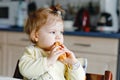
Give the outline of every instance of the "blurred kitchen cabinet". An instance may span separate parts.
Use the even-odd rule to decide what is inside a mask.
[[[18,60],[22,55],[23,54],[24,46],[14,45],[8,45],[8,53],[9,51],[8,58],[8,69],[7,67],[8,71],[7,76],[8,76],[12,77],[15,71],[15,68]]]
[[[3,51],[4,53],[3,49],[3,45],[1,43],[0,45],[0,74],[1,76],[3,71],[1,70],[3,70],[2,59],[3,61],[2,55],[3,57]]]
[[[93,73],[97,73],[101,74],[104,73],[105,70],[109,70],[112,71],[113,75],[113,80],[117,80],[115,79],[116,77],[117,61],[118,47],[119,41],[118,39],[108,38],[93,37],[89,37],[77,36],[66,35],[64,36],[65,40],[65,44],[69,49],[75,53],[76,57],[83,57],[87,58],[88,62],[88,65],[87,72]]]
[[[8,42],[7,45],[8,57],[7,61],[8,59],[8,69],[7,67],[8,71],[7,76],[11,76],[9,77],[13,76],[17,62],[19,58],[23,55],[23,52],[26,46],[30,44],[30,42],[27,35],[23,33],[15,32],[9,32],[6,34],[8,34],[7,38]]]
[[[6,32],[0,32],[0,38],[1,36],[0,43],[0,75],[5,75],[5,73],[4,66],[7,65],[3,62],[5,62],[5,58],[4,57],[6,56],[4,56],[6,52],[7,47],[6,42],[7,36]]]
[[[29,40],[27,35],[25,33],[21,32],[10,32],[0,31],[0,38],[1,36],[0,43],[0,75],[3,76],[7,76],[12,77],[14,73],[15,69],[18,59],[22,56],[23,52],[23,51],[25,47],[26,46],[30,44],[31,44]]]

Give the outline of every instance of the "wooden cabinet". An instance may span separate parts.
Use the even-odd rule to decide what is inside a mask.
[[[119,39],[111,38],[90,37],[80,36],[64,35],[65,40],[65,44],[69,49],[75,53],[76,57],[82,57],[87,58],[88,62],[88,65],[87,72],[96,73],[100,73],[100,74],[104,73],[105,70],[111,70],[113,74],[113,80],[117,80],[115,79],[116,75],[117,59],[117,58],[119,42]],[[32,44],[31,43],[28,38],[28,37],[25,33],[21,32],[4,32],[0,31],[0,38],[1,36],[0,43],[0,75],[7,76],[8,76],[12,77],[14,73],[17,61],[22,55],[25,47],[26,46],[30,44]]]
[[[0,40],[0,75],[5,76],[7,76],[12,77],[14,73],[15,69],[18,59],[22,56],[25,46],[29,45],[30,43],[30,42],[27,35],[25,33],[19,32],[0,32],[0,36],[2,37]]]
[[[9,51],[8,58],[8,66],[7,67],[8,71],[7,75],[9,76],[13,76],[13,75],[15,71],[16,66],[18,59],[22,56],[23,52],[24,46],[12,45],[8,45],[8,53]]]
[[[6,39],[7,41],[7,36],[6,32],[0,32],[0,38],[1,36],[0,43],[0,75],[5,75],[6,72],[5,71],[4,66],[6,65],[5,60],[5,55],[7,47],[6,43],[7,43]]]
[[[65,39],[65,45],[71,50],[75,53],[76,57],[83,57],[87,58],[88,62],[88,65],[87,72],[94,73],[96,73],[103,74],[105,70],[109,70],[112,71],[113,75],[113,80],[117,80],[114,78],[116,77],[117,61],[118,48],[119,40],[117,39],[108,38],[92,37],[75,36],[73,36],[65,35],[64,37]]]
[[[2,48],[4,48],[2,44],[0,44],[0,74],[2,74],[3,70],[3,64],[2,66],[3,58],[2,59],[3,55],[4,49]]]
[[[8,69],[7,67],[8,71],[7,75],[9,76],[13,76],[18,59],[23,55],[23,54],[25,47],[30,44],[30,42],[27,35],[23,33],[15,32],[8,32],[7,35],[7,44],[8,48],[7,46],[8,56]]]

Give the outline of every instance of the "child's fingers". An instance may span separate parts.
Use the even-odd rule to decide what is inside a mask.
[[[65,54],[64,50],[60,49],[60,46],[55,47],[51,52],[50,55],[54,55],[59,56],[63,54],[64,52]]]
[[[54,47],[51,51],[51,53],[55,53],[55,52],[60,50],[60,46],[58,46]]]

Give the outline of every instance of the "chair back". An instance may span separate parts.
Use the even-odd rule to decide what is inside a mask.
[[[104,74],[103,75],[101,74],[96,74],[90,73],[86,73],[86,80],[112,80],[112,72],[107,70],[106,70]]]
[[[77,58],[80,62],[85,72],[86,72],[87,68],[87,58]]]
[[[19,63],[19,59],[17,62],[16,68],[14,73],[13,78],[23,79],[23,77],[20,72],[19,69],[18,65]]]

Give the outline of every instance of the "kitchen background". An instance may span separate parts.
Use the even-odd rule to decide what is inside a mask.
[[[63,8],[66,12],[63,16],[64,16],[65,28],[66,31],[83,31],[88,32],[93,31],[97,31],[111,33],[115,33],[119,32],[119,13],[119,1],[117,0],[111,1],[113,0],[73,0],[75,1],[71,0],[68,1],[64,0],[1,0],[0,3],[1,9],[0,7],[0,23],[4,28],[6,24],[7,25],[6,28],[9,24],[10,25],[14,26],[12,25],[23,26],[24,24],[24,20],[26,19],[28,11],[28,7],[29,1],[33,1],[35,3],[36,7],[36,8],[45,7],[51,6],[55,4],[60,3]],[[2,8],[3,6],[5,7],[5,5],[9,7],[11,7],[8,12],[8,14],[5,12],[7,12],[6,8]],[[4,16],[9,16],[8,18],[6,17],[4,19]]]
[[[119,31],[120,33],[119,26],[119,20],[120,22],[119,13],[120,7],[119,5],[120,1],[118,0],[32,0],[34,1],[36,5],[35,6],[33,2],[32,5],[35,8],[30,9],[30,11],[36,9],[36,8],[45,7],[51,6],[57,3],[60,3],[65,10],[66,12],[63,16],[64,20],[65,28],[64,38],[65,36],[65,45],[70,49],[75,52],[77,57],[84,57],[88,59],[88,67],[87,72],[98,73],[102,74],[107,69],[112,71],[114,76],[113,75],[114,80],[119,80],[120,76],[119,75],[120,69],[119,55],[120,57],[119,42],[120,36]],[[17,61],[20,57],[21,56],[25,46],[29,45],[31,43],[30,42],[27,37],[23,32],[23,26],[28,14],[28,6],[29,0],[0,0],[0,38],[1,36],[0,43],[0,75],[3,76],[7,76],[12,77],[14,73]]]

